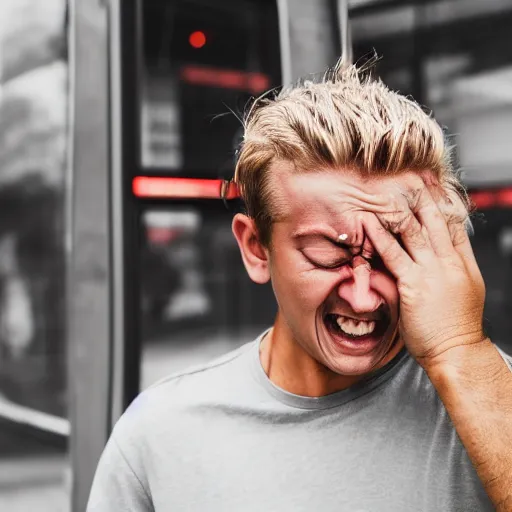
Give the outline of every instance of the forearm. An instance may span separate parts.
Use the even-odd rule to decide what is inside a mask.
[[[424,367],[443,403],[489,497],[499,512],[512,511],[512,373],[492,343],[488,340],[479,344],[459,347],[445,356],[434,365],[425,365]]]

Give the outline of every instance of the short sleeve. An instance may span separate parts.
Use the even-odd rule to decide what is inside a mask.
[[[153,512],[153,508],[149,494],[141,482],[140,478],[130,464],[114,437],[112,435],[105,448],[98,464],[90,494],[86,512]]]

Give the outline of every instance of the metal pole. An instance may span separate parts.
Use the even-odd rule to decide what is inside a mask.
[[[292,62],[289,23],[289,11],[288,6],[289,0],[277,0],[280,41],[281,65],[282,81],[285,86],[289,85],[293,82],[292,75]]]
[[[115,423],[124,411],[124,358],[125,354],[124,303],[124,266],[123,247],[124,243],[123,222],[123,184],[125,180],[123,174],[122,149],[122,137],[121,128],[122,124],[121,41],[121,8],[119,0],[112,0],[110,4],[110,22],[109,26],[110,50],[110,94],[111,144],[111,204],[112,226],[112,339],[113,343],[112,364],[112,423]]]
[[[338,0],[337,5],[338,23],[339,25],[342,55],[341,59],[344,64],[351,64],[353,61],[353,49],[349,17],[349,0]]]
[[[426,42],[427,30],[426,32],[427,10],[422,0],[414,0],[413,4],[414,10],[414,27],[412,55],[412,61],[411,65],[413,77],[412,84],[412,94],[415,100],[421,104],[425,104],[427,100],[425,96],[425,72],[424,68],[426,51]]]
[[[110,165],[110,212],[112,240],[111,250],[112,270],[112,391],[112,427],[139,392],[141,349],[139,307],[139,282],[134,276],[138,275],[139,266],[140,208],[132,194],[131,187],[132,177],[139,173],[140,159],[139,112],[142,44],[141,40],[142,0],[110,0],[109,50],[111,160]]]
[[[73,0],[70,5],[70,50],[71,84],[70,135],[72,151],[70,155],[66,196],[67,204],[66,226],[68,323],[67,328],[68,358],[69,414],[71,422],[70,453],[73,471],[72,496],[72,510],[78,512],[85,509],[97,464],[109,435],[110,425],[111,292],[109,188],[108,41],[108,15],[106,7],[96,0]]]
[[[334,11],[335,7],[331,0],[277,0],[278,9],[280,36],[282,75],[283,85],[288,86],[300,78],[317,73],[323,73],[328,67],[333,65],[339,52],[335,40],[337,18]]]

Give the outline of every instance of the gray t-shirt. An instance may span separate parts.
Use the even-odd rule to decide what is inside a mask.
[[[479,512],[494,510],[443,405],[424,371],[404,350],[392,361],[364,381],[348,389],[320,398],[298,397],[273,385],[264,372],[259,359],[260,338],[210,363],[162,380],[145,391],[134,401],[116,425],[98,466],[86,512],[150,511],[163,512],[243,511],[248,512],[295,512],[320,510],[330,512],[438,512],[442,511]]]

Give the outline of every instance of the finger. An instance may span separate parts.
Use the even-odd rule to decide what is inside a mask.
[[[466,207],[463,201],[456,191],[453,190],[448,192],[450,206],[446,208],[444,214],[448,219],[447,223],[450,234],[451,241],[456,253],[461,257],[467,267],[472,273],[475,272],[480,276],[480,270],[477,263],[470,240],[469,234],[473,229]]]
[[[454,248],[447,221],[427,186],[423,185],[410,192],[408,195],[409,206],[427,232],[429,241],[434,252],[441,257],[446,257],[454,255]]]
[[[472,247],[466,227],[460,223],[449,224],[449,228],[453,246],[457,254],[461,257],[470,273],[474,275],[480,274],[480,270]]]
[[[430,244],[429,238],[411,209],[407,206],[391,213],[381,214],[377,213],[375,214],[383,226],[387,230],[396,235],[399,235],[408,253],[415,262],[428,262],[434,253]]]
[[[385,266],[397,280],[403,279],[415,264],[413,260],[401,246],[394,236],[385,228],[374,214],[368,214],[363,219],[363,224],[365,232],[375,249],[379,254]]]

